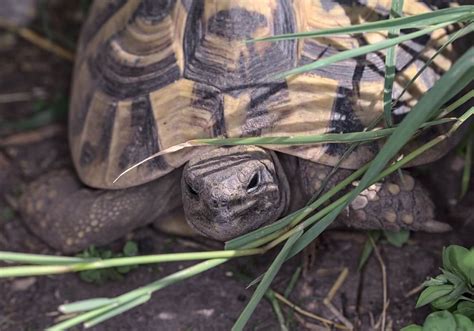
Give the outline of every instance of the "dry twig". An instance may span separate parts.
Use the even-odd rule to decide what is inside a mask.
[[[382,273],[383,296],[383,303],[382,312],[379,321],[378,321],[375,326],[377,329],[378,325],[381,325],[380,329],[381,331],[385,331],[386,319],[386,313],[389,303],[387,296],[387,280],[386,267],[383,260],[378,248],[375,243],[372,237],[370,236],[369,235],[369,239],[374,251],[376,257],[380,265]]]
[[[74,61],[74,53],[68,50],[61,46],[56,44],[52,41],[42,36],[30,29],[25,27],[17,27],[2,20],[0,20],[0,28],[3,28],[11,32],[16,34],[36,46],[40,48],[50,52],[60,57],[69,61]]]

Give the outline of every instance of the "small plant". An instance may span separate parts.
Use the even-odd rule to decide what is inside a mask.
[[[89,283],[102,284],[108,281],[114,281],[123,279],[123,275],[138,267],[137,265],[125,265],[112,268],[102,269],[85,270],[80,272],[79,275],[82,280]],[[77,256],[79,257],[89,259],[91,258],[106,259],[137,256],[138,252],[138,247],[136,243],[132,241],[127,241],[123,248],[121,253],[114,253],[110,250],[106,249],[98,248],[91,246]]]
[[[402,329],[402,331],[431,330],[474,330],[474,286],[474,246],[470,249],[455,245],[451,245],[443,250],[443,265],[441,274],[424,282],[425,288],[419,297],[416,306],[417,308],[431,303],[432,308],[439,311],[430,314],[424,321],[423,327],[413,324]]]
[[[456,313],[452,313],[446,310],[434,312],[428,315],[424,322],[423,326],[413,324],[408,326],[401,329],[401,331],[445,331],[449,330],[456,331],[470,331],[474,330],[474,325],[472,321],[464,315]]]

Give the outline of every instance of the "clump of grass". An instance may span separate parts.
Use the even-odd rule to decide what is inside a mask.
[[[228,242],[224,251],[169,254],[102,260],[71,259],[0,252],[0,259],[32,264],[43,264],[47,265],[7,267],[0,270],[0,277],[6,277],[58,273],[145,263],[155,263],[182,260],[207,260],[167,276],[152,283],[114,298],[96,298],[61,306],[60,310],[65,313],[73,312],[79,314],[54,326],[49,330],[62,330],[83,323],[88,328],[148,301],[152,293],[224,263],[231,258],[247,255],[261,254],[284,242],[278,255],[263,276],[254,281],[259,283],[250,301],[234,325],[234,330],[241,330],[250,318],[256,306],[268,290],[273,279],[284,262],[298,253],[325,230],[343,209],[363,190],[375,182],[392,173],[423,153],[446,139],[474,114],[473,107],[456,119],[450,131],[433,139],[411,153],[398,158],[396,162],[392,162],[406,143],[426,125],[435,125],[443,105],[466,86],[474,75],[474,49],[470,49],[424,96],[398,126],[385,129],[382,135],[375,131],[339,135],[335,137],[324,135],[309,137],[289,137],[222,139],[201,139],[186,143],[171,150],[203,144],[253,144],[260,145],[267,144],[316,143],[332,141],[351,143],[388,137],[387,142],[373,161],[357,170],[349,177],[299,211],[295,212],[272,224]],[[282,74],[279,77],[297,74],[370,52],[390,48],[400,43],[455,23],[467,23],[464,32],[451,37],[449,42],[473,30],[474,6],[461,6],[415,16],[396,18],[383,21],[310,33],[296,34],[264,39],[273,41],[291,38],[316,37],[337,34],[360,33],[384,30],[393,31],[409,28],[416,28],[421,30],[355,49],[343,52]],[[328,205],[329,199],[346,187],[353,181],[360,178],[359,185],[351,191]],[[392,77],[386,77],[386,94],[391,96]],[[386,122],[389,123],[391,105],[386,103]]]

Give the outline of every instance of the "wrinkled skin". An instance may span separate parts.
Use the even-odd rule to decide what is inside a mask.
[[[183,194],[183,205],[186,218],[191,227],[208,237],[224,241],[232,238],[239,234],[246,233],[259,227],[277,220],[289,206],[289,187],[286,175],[275,153],[255,147],[238,147],[219,148],[190,161],[184,169],[181,183]]]
[[[191,160],[186,166],[150,183],[122,190],[100,190],[89,188],[80,183],[73,172],[69,170],[54,172],[37,180],[30,185],[21,199],[21,208],[25,221],[32,231],[53,247],[67,253],[77,252],[91,245],[105,244],[121,237],[133,229],[153,222],[160,228],[174,233],[189,234],[189,227],[185,228],[178,220],[182,218],[183,210],[189,225],[199,233],[221,241],[230,239],[272,222],[292,211],[303,206],[319,189],[332,168],[287,155],[279,154],[254,146],[237,146],[233,147],[220,147]],[[398,230],[402,228],[436,232],[449,230],[449,225],[433,221],[434,207],[425,189],[410,176],[406,174],[403,179],[396,175],[389,177],[382,183],[373,185],[356,198],[352,203],[338,218],[338,223],[360,229],[379,229]],[[329,187],[349,175],[352,171],[341,169],[329,181]]]

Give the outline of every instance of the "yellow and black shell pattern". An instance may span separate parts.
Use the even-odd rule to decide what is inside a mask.
[[[154,153],[190,139],[216,137],[287,136],[361,131],[381,113],[384,78],[384,52],[377,52],[285,79],[275,79],[277,74],[348,49],[354,48],[385,39],[383,33],[270,42],[244,43],[247,39],[351,25],[388,18],[391,0],[100,0],[93,3],[79,42],[72,89],[69,135],[74,164],[82,182],[94,187],[116,189],[146,183],[180,167],[201,149],[193,148],[161,156],[139,166],[113,184],[120,173]],[[401,45],[397,50],[397,73],[394,90],[394,98],[446,39],[447,31],[442,29]],[[395,114],[400,115],[407,112],[419,98],[451,64],[452,50],[448,47],[417,80],[395,107]],[[336,143],[300,147],[270,146],[265,147],[329,165],[336,163],[345,149]],[[378,148],[374,143],[358,147],[343,163],[343,167],[356,168],[373,157]],[[409,15],[430,11],[429,5],[413,0],[404,0],[404,14]]]

